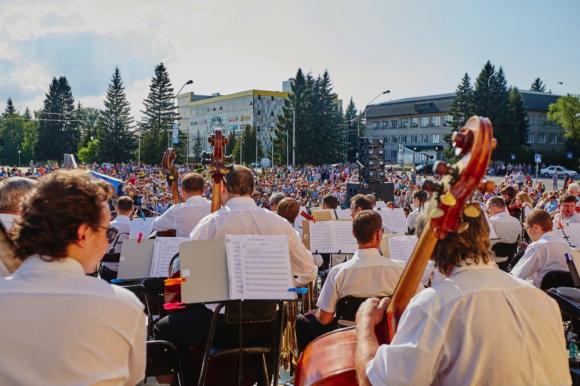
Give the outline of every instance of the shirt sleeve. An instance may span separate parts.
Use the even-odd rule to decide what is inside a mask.
[[[215,233],[213,224],[211,216],[206,216],[198,223],[190,233],[189,238],[193,240],[210,240],[214,238]]]
[[[367,364],[366,373],[371,385],[428,385],[432,384],[439,368],[444,368],[448,361],[449,355],[445,342],[445,332],[434,317],[418,307],[410,306],[401,319],[394,339],[390,345],[381,345],[373,359]]]
[[[286,233],[288,237],[292,269],[292,273],[298,277],[297,283],[301,284],[305,284],[313,281],[317,276],[318,269],[314,262],[311,252],[307,249],[294,231],[294,229],[288,224]]]
[[[153,225],[153,230],[158,231],[164,231],[172,229],[175,229],[176,225],[174,210],[173,211],[172,207],[154,220]]]
[[[129,385],[135,385],[142,381],[145,377],[146,361],[146,351],[147,329],[147,319],[144,313],[140,311],[137,318],[134,335],[131,344],[128,363],[129,367],[129,377],[127,383]]]
[[[337,269],[332,268],[329,273],[325,281],[317,301],[317,307],[326,312],[330,313],[334,313],[335,311],[339,296],[337,288],[336,281]]]
[[[527,279],[533,276],[539,269],[543,264],[543,251],[536,245],[529,245],[522,257],[514,267],[511,271],[511,274],[519,278],[523,279]]]

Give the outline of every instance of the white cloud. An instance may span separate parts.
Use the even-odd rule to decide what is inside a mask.
[[[52,77],[40,63],[32,63],[22,67],[17,67],[10,71],[2,77],[0,77],[0,87],[14,87],[25,93],[43,92],[49,84]]]

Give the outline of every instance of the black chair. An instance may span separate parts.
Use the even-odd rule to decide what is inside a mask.
[[[155,377],[169,375],[176,377],[178,386],[183,384],[181,363],[178,351],[175,345],[170,342],[161,340],[147,341],[147,358],[145,374],[146,377]]]
[[[141,283],[145,289],[145,294],[147,298],[151,317],[156,316],[163,317],[166,313],[163,307],[164,301],[164,284],[165,278],[159,278],[156,277],[152,278],[141,279]]]
[[[496,243],[491,248],[497,258],[506,258],[506,260],[504,261],[496,263],[500,269],[507,272],[517,251],[518,243]]]
[[[556,270],[547,272],[542,280],[540,285],[540,289],[546,291],[551,288],[566,287],[574,287],[574,285],[571,274],[567,271]]]
[[[335,318],[340,328],[341,327],[346,327],[354,325],[356,317],[356,314],[360,306],[367,298],[362,297],[347,296],[339,299],[336,305],[335,314]]]
[[[206,345],[203,356],[198,385],[201,386],[205,384],[210,360],[217,359],[227,356],[238,355],[238,385],[244,382],[243,377],[244,367],[242,363],[244,355],[260,356],[263,381],[264,383],[277,385],[278,381],[279,353],[284,320],[284,305],[282,301],[250,300],[252,301],[243,301],[223,302],[218,305],[213,314]],[[275,337],[269,345],[252,345],[243,343],[243,328],[250,325],[260,325],[267,326],[275,324]],[[238,330],[238,347],[221,348],[214,345],[214,340],[220,312],[225,306],[225,313],[223,317],[224,325],[237,326]],[[270,363],[268,357],[273,358],[274,363]]]

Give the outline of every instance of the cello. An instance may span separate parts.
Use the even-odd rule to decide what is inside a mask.
[[[461,232],[467,229],[468,223],[460,221],[463,215],[474,217],[480,216],[477,204],[468,203],[472,194],[478,188],[486,192],[494,190],[494,183],[490,181],[482,181],[490,161],[492,151],[496,145],[491,122],[486,118],[473,116],[469,119],[460,131],[454,133],[452,139],[458,161],[451,166],[439,161],[434,165],[434,172],[442,177],[440,182],[426,181],[423,186],[425,190],[433,192],[433,198],[427,212],[429,221],[416,245],[392,296],[383,320],[374,330],[380,344],[387,344],[391,342],[396,332],[397,324],[410,300],[415,294],[428,261],[432,254],[438,240],[445,238],[449,232]],[[355,358],[357,339],[355,326],[328,333],[312,341],[302,354],[297,365],[295,381],[295,386],[316,385],[357,385]]]
[[[213,133],[208,137],[208,141],[213,150],[212,154],[202,152],[202,164],[208,167],[213,183],[212,188],[211,213],[217,211],[221,206],[221,185],[223,182],[223,176],[229,172],[232,168],[231,162],[233,158],[224,155],[225,151],[225,147],[229,140],[223,134],[220,128],[216,128]],[[169,311],[186,307],[181,301],[181,286],[182,280],[179,269],[173,269],[173,272],[169,278],[165,280],[165,288],[164,297],[165,303],[164,308]],[[231,163],[226,166],[226,161]]]

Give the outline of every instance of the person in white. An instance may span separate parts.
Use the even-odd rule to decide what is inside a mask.
[[[32,179],[23,177],[10,177],[0,181],[0,221],[7,232],[11,230],[15,222],[18,218],[21,210],[20,204],[24,197],[34,189],[36,185],[36,181]],[[4,253],[0,254],[0,277],[8,276],[12,272],[20,265],[20,261],[14,258],[8,250]]]
[[[469,228],[461,234],[451,233],[444,240],[439,240],[432,257],[441,273],[446,277],[414,296],[400,318],[396,332],[389,345],[379,345],[374,328],[383,319],[389,299],[368,299],[360,308],[357,315],[357,328],[356,369],[359,385],[570,385],[571,381],[561,316],[557,303],[537,288],[498,269],[489,255],[489,229],[482,215],[475,218],[464,218],[469,224]]]
[[[50,386],[97,385],[135,385],[145,377],[146,319],[142,305],[134,294],[123,288],[111,285],[87,274],[94,272],[115,233],[109,226],[110,213],[107,204],[110,190],[106,183],[92,178],[86,172],[61,170],[40,178],[37,189],[23,204],[21,219],[16,227],[15,249],[17,257],[24,261],[19,269],[10,276],[0,281],[0,307],[2,311],[0,318],[0,385],[46,385]]]
[[[117,215],[114,220],[110,222],[110,227],[117,229],[117,237],[109,244],[108,253],[112,254],[116,254],[121,252],[123,241],[129,238],[131,223],[130,217],[133,212],[133,205],[134,203],[132,198],[128,196],[122,196],[117,199],[116,210]],[[116,278],[119,264],[118,262],[102,262],[102,266],[105,268],[100,271],[101,278],[108,280]]]
[[[166,211],[160,216],[156,218],[153,224],[153,230],[159,231],[176,230],[176,237],[188,237],[190,233],[199,222],[203,218],[211,212],[211,202],[202,196],[205,183],[203,177],[197,173],[189,173],[184,176],[182,182],[182,194],[184,201],[183,203],[174,205]]]
[[[304,315],[299,314],[295,324],[298,347],[300,353],[306,348],[307,344],[319,336],[336,328],[335,316],[336,306],[339,300],[347,296],[363,297],[382,296],[390,296],[393,292],[403,271],[404,267],[389,258],[382,256],[378,250],[383,234],[382,219],[379,214],[371,210],[365,210],[358,213],[353,223],[353,236],[357,239],[358,247],[353,257],[348,261],[332,267],[323,286],[317,302],[317,309]]]
[[[418,216],[423,213],[424,206],[428,199],[427,193],[422,190],[413,193],[413,199],[412,203],[413,211],[408,215],[407,220],[407,225],[409,230],[411,234],[415,233],[416,221]]]
[[[517,242],[522,230],[522,225],[518,219],[510,215],[506,207],[505,202],[502,197],[496,196],[488,199],[485,205],[490,216],[489,219],[498,238],[497,240],[491,240],[491,244],[492,246],[497,243],[503,243],[512,244]],[[497,263],[507,261],[508,256],[503,256],[497,257],[492,250],[492,256]]]
[[[554,217],[554,225],[558,228],[563,228],[568,226],[571,224],[580,224],[580,214],[576,212],[577,200],[575,196],[569,193],[564,193],[559,199],[559,212]]]
[[[525,228],[530,238],[533,242],[528,245],[522,257],[512,269],[510,274],[523,279],[532,279],[535,286],[540,287],[542,280],[546,273],[555,270],[569,271],[565,258],[565,254],[573,255],[571,249],[564,239],[559,237],[552,231],[553,225],[551,217],[545,210],[539,209],[535,209],[527,216]]]

